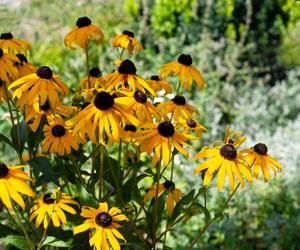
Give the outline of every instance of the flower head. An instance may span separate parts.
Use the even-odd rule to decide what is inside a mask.
[[[19,59],[15,56],[8,53],[7,53],[0,48],[0,79],[1,79],[7,83],[7,86],[13,81],[17,79],[18,79],[18,71],[15,66],[16,63],[19,62]]]
[[[141,44],[138,40],[134,38],[134,33],[126,30],[124,30],[123,34],[114,36],[111,42],[113,47],[119,47],[125,49],[127,49],[129,54],[131,55],[143,50],[143,46]]]
[[[10,33],[2,33],[0,36],[0,47],[4,52],[11,53],[21,53],[19,52],[27,53],[31,48],[30,44],[26,41],[25,40],[17,39],[13,37],[12,33],[8,32]]]
[[[156,92],[163,90],[164,90],[164,94],[170,94],[172,91],[172,87],[168,82],[163,80],[157,75],[152,75],[150,79],[149,80],[145,80],[148,82],[150,87]]]
[[[15,65],[18,71],[18,77],[20,78],[22,77],[36,72],[36,68],[35,67],[32,63],[28,62],[28,61],[25,55],[23,54],[17,54],[16,57],[18,57],[19,61],[20,62],[16,62]]]

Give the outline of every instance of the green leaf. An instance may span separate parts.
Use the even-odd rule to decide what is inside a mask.
[[[194,189],[192,190],[179,201],[174,208],[171,218],[171,221],[174,221],[180,214],[184,208],[185,205],[187,205],[193,200],[195,191]]]
[[[7,247],[12,246],[19,248],[17,249],[27,250],[29,249],[28,245],[24,236],[14,235],[9,235],[5,237],[0,239],[0,245],[3,246]]]
[[[1,141],[9,145],[14,149],[15,149],[16,152],[18,152],[18,147],[15,146],[7,137],[2,134],[0,134],[0,141]]]
[[[5,236],[10,235],[17,233],[17,232],[12,229],[9,227],[5,225],[0,224],[0,238]],[[8,216],[7,218],[10,219],[12,219]]]
[[[63,241],[52,236],[47,236],[43,243],[43,246],[48,245],[48,246],[61,247],[70,248],[70,247],[72,244],[72,239],[71,239],[67,241]]]
[[[203,212],[205,216],[205,218],[206,224],[211,218],[211,216],[209,210],[204,206],[199,203],[193,203],[190,207],[190,209],[189,209],[192,215],[199,214],[197,213]]]

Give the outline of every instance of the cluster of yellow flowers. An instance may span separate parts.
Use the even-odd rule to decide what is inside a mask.
[[[163,65],[157,75],[153,75],[150,79],[143,79],[137,72],[135,64],[129,59],[118,58],[115,62],[116,71],[105,75],[97,68],[88,69],[88,76],[81,80],[76,91],[84,98],[84,102],[76,106],[65,106],[61,100],[68,92],[68,88],[48,66],[43,66],[37,69],[26,58],[30,45],[25,41],[14,38],[10,32],[0,36],[0,101],[13,100],[24,116],[24,120],[34,132],[41,126],[45,135],[42,144],[43,152],[56,153],[61,156],[69,153],[88,141],[106,146],[123,141],[130,142],[137,152],[145,152],[152,157],[153,166],[162,163],[165,168],[169,165],[175,150],[187,157],[189,153],[183,146],[192,147],[187,143],[191,140],[199,140],[207,129],[198,122],[200,115],[198,109],[190,104],[180,92],[180,86],[189,91],[194,81],[201,90],[205,85],[201,74],[193,65],[192,57],[187,54],[180,55],[177,60]],[[204,186],[207,186],[216,174],[218,191],[222,188],[227,172],[230,190],[235,191],[238,182],[244,187],[244,177],[249,182],[262,171],[265,181],[269,180],[269,167],[276,173],[276,169],[282,170],[281,165],[269,155],[266,144],[260,143],[251,148],[238,151],[238,148],[245,139],[239,131],[234,133],[228,129],[223,142],[205,147],[192,159],[210,158],[200,163],[194,170],[194,174],[205,171]],[[84,207],[81,214],[86,219],[84,223],[74,229],[74,235],[92,228],[90,243],[97,249],[109,249],[108,240],[113,249],[120,249],[117,239],[126,239],[116,230],[121,226],[116,222],[129,219],[117,208],[108,209],[108,204],[99,202],[99,209]],[[30,212],[30,220],[36,219],[36,227],[42,224],[46,229],[51,219],[55,227],[67,223],[63,210],[73,214],[77,213],[69,204],[78,204],[69,195],[56,191],[42,196],[36,200]],[[27,174],[21,170],[24,166],[10,166],[0,163],[0,198],[7,208],[12,209],[11,198],[24,209],[24,201],[18,192],[33,197],[34,193],[26,182],[31,180]],[[80,47],[85,50],[88,59],[88,46],[91,40],[100,45],[104,40],[104,35],[100,28],[93,24],[88,17],[82,17],[77,20],[76,26],[64,39],[65,45],[70,48]],[[167,213],[171,217],[175,204],[182,198],[182,193],[170,178],[162,184],[156,183],[147,189],[144,200],[148,201],[164,191],[169,191],[166,199]],[[123,34],[114,36],[111,42],[113,47],[118,47],[127,51],[130,56],[144,49],[131,31],[124,31]],[[154,98],[159,95],[166,95],[172,93],[172,86],[167,82],[168,76],[178,76],[178,85],[175,97],[154,105]]]

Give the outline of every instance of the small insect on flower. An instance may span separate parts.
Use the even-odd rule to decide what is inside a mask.
[[[163,80],[157,75],[152,75],[150,79],[148,80],[146,80],[149,84],[152,89],[157,93],[159,91],[164,90],[164,94],[168,94],[172,93],[172,87],[168,82]]]
[[[177,61],[173,61],[169,63],[162,65],[159,75],[163,78],[161,79],[165,79],[170,75],[174,75],[178,76],[180,84],[186,89],[190,89],[193,81],[195,81],[198,86],[200,89],[204,88],[205,84],[201,74],[194,66],[192,66],[193,61],[191,56],[186,54],[182,54],[178,57]]]
[[[89,241],[90,246],[95,246],[96,250],[100,250],[109,249],[109,243],[114,250],[121,250],[119,243],[117,239],[121,239],[126,242],[125,238],[122,235],[118,230],[121,226],[117,223],[120,221],[128,221],[128,218],[122,214],[121,210],[115,207],[109,208],[106,202],[103,203],[99,203],[99,207],[97,209],[90,207],[84,207],[83,206],[81,216],[87,219],[84,222],[84,223],[74,228],[73,233],[75,235],[90,229],[92,233],[92,236]]]
[[[36,219],[35,224],[36,229],[43,223],[43,227],[46,228],[52,220],[54,227],[60,227],[61,224],[66,224],[67,220],[65,214],[67,212],[74,215],[77,212],[68,204],[78,205],[78,203],[72,199],[72,197],[65,193],[61,193],[59,189],[58,189],[53,192],[45,194],[34,201],[34,204],[30,210],[30,221]]]
[[[182,197],[182,193],[180,189],[176,188],[175,187],[175,183],[171,181],[168,180],[163,183],[164,184],[159,184],[158,189],[158,194],[163,193],[161,192],[167,191],[166,204],[167,213],[170,218],[172,214],[175,206],[181,199]],[[156,196],[157,185],[155,184],[147,188],[146,189],[146,193],[144,197],[144,201],[146,201],[150,200]]]
[[[143,46],[141,44],[138,40],[134,38],[134,33],[130,31],[125,30],[124,29],[123,34],[114,36],[111,42],[113,47],[119,47],[125,49],[127,49],[128,53],[131,55],[143,50]]]
[[[75,49],[74,45],[78,45],[80,47],[84,49],[87,48],[88,44],[90,40],[95,42],[96,44],[100,44],[102,43],[104,39],[104,35],[100,28],[97,26],[92,24],[91,20],[87,17],[83,17],[78,18],[76,23],[76,27],[65,36],[64,41],[65,45],[71,49]]]
[[[271,168],[275,176],[277,175],[276,170],[277,169],[281,173],[283,169],[279,162],[272,157],[268,154],[268,149],[266,145],[262,143],[257,143],[255,146],[249,149],[245,149],[240,152],[244,155],[246,161],[251,168],[252,168],[254,177],[258,178],[259,173],[261,170],[263,175],[265,183],[266,182],[268,182],[270,177],[269,170],[268,168]]]
[[[0,47],[4,52],[11,53],[27,53],[31,48],[30,44],[26,41],[25,40],[17,39],[13,37],[12,33],[8,32],[10,33],[2,33],[0,36]]]
[[[242,136],[241,132],[236,132],[231,136],[232,129],[228,128],[225,135],[224,142],[221,146],[217,146],[211,147],[207,146],[203,147],[199,153],[193,158],[193,160],[205,158],[211,158],[199,164],[194,170],[194,174],[198,173],[206,169],[203,185],[206,186],[210,183],[213,177],[218,173],[217,180],[217,187],[220,191],[224,183],[225,179],[226,171],[229,179],[230,190],[234,191],[236,187],[236,177],[244,188],[244,182],[243,178],[241,174],[242,173],[250,184],[252,181],[252,175],[250,169],[248,165],[245,161],[245,157],[241,153],[237,151],[237,147],[238,147],[245,141],[245,137]]]
[[[36,72],[36,68],[35,67],[32,63],[28,62],[28,61],[25,55],[23,54],[18,54],[16,55],[20,61],[15,63],[15,67],[17,68],[19,75],[18,77],[20,78],[22,77]]]
[[[7,86],[13,81],[17,79],[18,79],[18,71],[15,66],[16,63],[19,62],[19,59],[15,56],[5,52],[0,48],[0,79],[1,79],[6,82]]]
[[[12,209],[12,204],[11,199],[15,201],[22,209],[25,209],[25,204],[22,197],[19,193],[24,194],[31,197],[35,197],[35,194],[26,181],[32,181],[28,174],[21,170],[24,166],[13,166],[7,165],[1,162],[0,163],[0,198],[2,202],[8,209]]]

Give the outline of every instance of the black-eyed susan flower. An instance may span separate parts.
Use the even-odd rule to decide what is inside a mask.
[[[173,61],[169,63],[162,65],[159,75],[164,79],[166,79],[169,75],[173,75],[178,76],[180,84],[186,89],[190,89],[193,81],[195,81],[199,88],[202,89],[205,85],[204,81],[200,72],[193,66],[192,65],[193,61],[191,56],[186,54],[183,54],[178,57],[177,61]]]
[[[123,94],[127,96],[115,99],[117,103],[121,104],[125,107],[127,111],[131,113],[142,123],[147,122],[151,122],[153,121],[153,117],[159,117],[159,115],[152,103],[148,100],[146,94],[139,90],[134,91],[136,92],[122,92]]]
[[[124,126],[121,134],[121,138],[127,142],[134,141],[135,141],[135,137],[137,136],[137,129],[135,125],[129,124],[125,124],[125,126]]]
[[[17,54],[16,56],[18,57],[19,61],[20,62],[16,62],[15,65],[18,71],[18,77],[20,78],[22,77],[36,72],[36,68],[35,67],[32,63],[28,62],[27,58],[26,57],[24,54]]]
[[[6,101],[7,97],[6,99],[6,91],[5,87],[6,89],[5,81],[0,78],[0,103],[4,101]]]
[[[163,90],[164,90],[164,94],[167,94],[172,93],[172,87],[168,82],[163,80],[157,75],[152,75],[149,81],[148,79],[147,81],[152,89],[156,92]]]
[[[95,68],[91,68],[89,72],[89,77],[86,77],[80,81],[80,84],[79,84],[77,89],[81,90],[88,89],[92,88],[99,87],[100,84],[96,84],[98,80],[99,82],[102,75],[102,74],[99,68],[93,67]]]
[[[61,227],[59,226],[67,223],[65,212],[67,212],[74,215],[76,212],[73,207],[70,206],[70,204],[74,205],[78,205],[78,203],[72,199],[72,197],[65,193],[63,193],[58,190],[51,193],[47,193],[34,201],[34,204],[30,210],[30,221],[33,221],[35,218],[35,227],[38,228],[43,222],[43,227],[46,229],[48,225],[48,221],[52,221],[54,227]]]
[[[258,179],[259,172],[261,171],[263,175],[265,182],[269,181],[270,176],[268,168],[272,169],[273,172],[276,177],[276,168],[280,173],[283,169],[280,163],[268,154],[268,149],[266,145],[262,143],[257,143],[253,148],[247,149],[242,150],[242,152],[245,157],[245,159],[248,164],[252,168],[254,177]]]
[[[129,122],[134,125],[138,125],[139,121],[134,117],[126,111],[122,105],[118,104],[117,98],[115,98],[109,93],[105,91],[100,91],[95,97],[92,102],[85,107],[74,117],[70,121],[74,126],[74,134],[78,134],[84,141],[86,134],[94,144],[98,141],[103,144],[114,142],[119,142],[120,138],[121,124],[126,124],[124,123]]]
[[[163,193],[161,192],[167,191],[166,202],[166,203],[167,214],[170,218],[172,214],[175,206],[181,199],[182,198],[182,194],[181,190],[175,187],[175,183],[171,181],[167,180],[163,184],[159,184],[158,187],[158,194]],[[156,196],[157,191],[157,185],[155,184],[145,189],[146,193],[144,197],[144,201],[146,201],[150,200]]]
[[[60,155],[64,155],[65,153],[70,154],[71,152],[71,148],[78,150],[78,142],[75,136],[72,135],[71,130],[71,126],[64,121],[63,119],[58,116],[53,116],[55,117],[48,117],[48,119],[49,125],[45,125],[43,131],[44,131],[44,135],[45,137],[42,143],[42,149],[46,152],[57,153]]]
[[[113,250],[121,250],[119,243],[117,239],[120,239],[126,242],[125,238],[122,235],[118,230],[121,226],[118,222],[121,221],[128,221],[128,218],[122,214],[121,210],[115,207],[109,209],[107,204],[107,202],[99,203],[99,208],[85,207],[83,206],[81,216],[87,219],[82,224],[76,227],[75,227],[73,231],[74,235],[89,230],[93,234],[89,241],[90,246],[94,246],[97,250],[108,250],[110,245]]]
[[[98,44],[102,43],[104,39],[104,35],[100,28],[97,26],[92,24],[91,20],[88,17],[84,16],[86,17],[81,17],[77,20],[75,28],[65,36],[64,41],[65,45],[70,48],[73,49],[75,48],[74,45],[77,45],[84,49],[87,48],[88,44],[90,40]]]
[[[169,115],[170,113],[176,122],[180,118],[192,119],[194,114],[200,115],[198,109],[187,103],[185,97],[180,95],[176,95],[171,101],[162,102],[158,104],[157,109],[159,113],[163,116]]]
[[[0,36],[0,47],[4,52],[11,53],[21,53],[19,52],[27,53],[31,48],[30,44],[26,41],[25,40],[17,39],[13,37],[12,33],[2,33]]]
[[[203,132],[207,132],[207,129],[202,125],[200,123],[193,119],[188,118],[188,119],[183,118],[179,118],[178,121],[178,126],[184,128],[184,131],[187,133],[195,132],[199,138],[203,138],[202,137]]]
[[[13,99],[17,98],[17,105],[21,108],[23,108],[25,104],[32,104],[36,99],[37,96],[41,105],[43,105],[47,100],[53,106],[60,102],[60,95],[63,96],[68,92],[68,88],[60,79],[57,75],[53,75],[52,70],[46,66],[41,66],[36,72],[36,73],[25,76],[10,84],[9,89],[14,89],[13,96],[12,94]]]
[[[250,170],[250,166],[246,163],[245,159],[241,153],[237,151],[237,147],[238,147],[245,141],[245,137],[242,136],[241,132],[236,132],[231,137],[231,129],[227,129],[225,137],[222,146],[216,146],[212,147],[206,146],[201,149],[201,151],[192,159],[210,158],[196,166],[194,170],[194,174],[198,173],[206,169],[205,173],[203,185],[207,186],[215,175],[217,174],[217,187],[220,191],[225,181],[226,172],[229,180],[230,191],[234,191],[236,187],[236,178],[244,188],[244,181],[242,175],[246,178],[249,183],[253,182],[252,181],[252,175]]]
[[[135,73],[137,72],[136,68],[134,64],[131,60],[127,59],[123,61],[122,61],[118,69],[118,70],[113,73],[106,75],[103,77],[106,84],[106,88],[111,91],[113,88],[118,89],[128,89],[129,85],[131,87],[134,92],[137,88],[138,89],[143,92],[145,92],[145,90],[149,91],[151,94],[155,96],[156,94],[146,81],[138,75]]]
[[[15,67],[15,64],[20,61],[19,60],[17,57],[8,53],[5,53],[0,47],[0,79],[1,79],[7,83],[7,84],[17,79],[18,79],[18,71]]]
[[[167,166],[170,160],[173,147],[174,147],[181,153],[188,158],[188,152],[181,146],[183,145],[190,146],[185,142],[189,140],[199,139],[195,137],[178,131],[177,127],[173,125],[170,121],[163,121],[159,123],[146,123],[142,126],[143,130],[140,132],[140,136],[137,139],[140,145],[140,150],[147,153],[149,156],[154,150],[154,156],[152,160],[152,164],[155,165],[161,158],[164,165]]]
[[[13,204],[12,204],[11,200],[15,201],[22,209],[25,209],[25,204],[23,199],[19,193],[24,194],[31,197],[35,197],[35,194],[30,187],[26,182],[31,180],[27,173],[22,170],[25,166],[15,166],[7,165],[1,162],[0,163],[0,198],[2,202],[8,209],[12,209]]]
[[[113,37],[111,42],[113,47],[119,47],[125,49],[127,49],[128,53],[131,55],[143,50],[143,46],[141,44],[138,40],[134,38],[134,33],[130,31],[124,30],[124,31],[121,35],[117,35]]]

